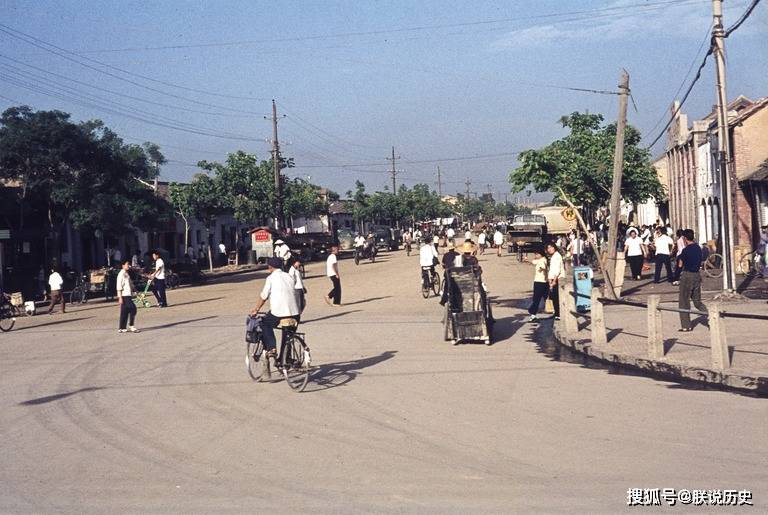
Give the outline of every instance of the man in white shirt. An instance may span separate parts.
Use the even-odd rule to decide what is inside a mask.
[[[287,271],[288,267],[288,263],[290,259],[291,255],[290,247],[282,240],[278,238],[275,242],[274,256],[280,258],[283,263],[283,270]]]
[[[472,233],[471,230],[468,229],[465,233],[464,237],[465,241],[471,241],[472,237]]]
[[[502,249],[504,242],[504,236],[502,232],[497,228],[493,235],[494,240],[494,244],[497,249],[497,256],[500,257],[502,256]]]
[[[298,258],[291,258],[291,266],[289,267],[288,274],[294,281],[294,292],[297,298],[297,302],[299,307],[300,313],[303,313],[306,305],[306,300],[305,296],[307,291],[304,285],[301,270],[302,261]]]
[[[549,295],[554,307],[554,320],[560,320],[559,295],[559,283],[565,276],[562,256],[554,243],[551,242],[546,245],[546,251],[550,258],[547,276],[549,287]]]
[[[487,245],[486,239],[486,235],[485,231],[481,231],[478,236],[478,240],[479,252],[480,255],[484,254],[485,249]]]
[[[362,236],[362,235],[358,233],[354,240],[355,251],[361,260],[364,256],[364,252],[366,244],[366,238]]]
[[[152,254],[152,256],[155,261],[155,271],[150,275],[150,279],[154,281],[154,289],[153,291],[158,303],[159,307],[163,308],[168,307],[166,295],[165,270],[164,262],[159,253],[156,249]]]
[[[134,325],[137,309],[132,299],[134,288],[129,273],[130,267],[128,261],[120,263],[121,269],[117,276],[116,283],[116,292],[120,308],[119,323],[118,333],[125,333],[129,331],[133,333],[140,332]]]
[[[334,306],[341,306],[341,292],[342,294],[340,279],[340,275],[338,265],[338,255],[339,247],[336,245],[332,245],[330,253],[326,261],[326,275],[331,281],[333,286],[329,293],[324,298],[325,302]]]
[[[420,264],[424,289],[425,288],[429,288],[431,275],[434,271],[435,264],[438,262],[439,258],[437,251],[434,245],[431,245],[425,242],[420,248]]]
[[[415,241],[418,243],[422,243],[421,242],[423,235],[421,230],[417,228],[414,234]]]
[[[276,341],[274,330],[279,324],[282,319],[291,318],[298,321],[300,311],[294,290],[295,286],[294,279],[282,270],[282,259],[273,256],[267,260],[269,274],[251,315],[257,315],[268,299],[270,303],[270,310],[265,316],[262,322],[263,331],[262,340],[268,356],[275,356]]]
[[[456,243],[453,241],[455,237],[455,231],[452,227],[448,227],[446,231],[446,236],[448,240],[449,243]]]
[[[52,267],[48,282],[51,292],[51,297],[50,306],[47,312],[48,314],[52,314],[54,308],[58,302],[61,302],[62,309],[62,313],[65,313],[66,306],[64,297],[62,294],[63,279],[56,269]]]
[[[672,283],[674,279],[671,266],[671,252],[675,242],[664,232],[660,229],[656,229],[653,243],[655,250],[655,266],[654,283],[660,284],[662,265],[666,270],[666,278],[668,282]]]

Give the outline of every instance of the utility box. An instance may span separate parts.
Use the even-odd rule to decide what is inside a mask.
[[[585,312],[591,310],[591,293],[593,285],[593,271],[590,267],[584,266],[579,266],[573,268],[573,289],[575,297],[575,304],[577,312]]]

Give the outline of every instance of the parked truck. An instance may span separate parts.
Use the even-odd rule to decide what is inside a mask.
[[[507,224],[507,239],[509,253],[516,252],[521,258],[524,253],[532,252],[543,247],[548,230],[547,225],[547,220],[543,215],[535,214],[528,215],[518,215],[513,217]]]

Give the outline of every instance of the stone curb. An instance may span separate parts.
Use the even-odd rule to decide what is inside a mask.
[[[588,358],[602,363],[614,365],[636,370],[652,375],[679,380],[680,379],[699,382],[720,388],[763,395],[768,395],[768,376],[737,374],[690,366],[683,363],[675,362],[660,361],[624,354],[617,354],[592,348],[590,340],[569,338],[556,326],[552,333],[559,344],[572,350]]]

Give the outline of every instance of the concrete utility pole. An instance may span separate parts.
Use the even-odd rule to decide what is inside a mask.
[[[275,229],[278,231],[283,223],[283,204],[282,183],[280,171],[280,156],[277,125],[278,120],[275,100],[273,98],[272,103],[272,123],[273,127],[272,150],[274,177],[274,184],[276,196],[276,202]]]
[[[729,134],[728,127],[725,58],[723,16],[722,9],[722,0],[713,0],[713,22],[712,39],[714,47],[713,53],[716,67],[717,107],[718,139],[718,156],[717,163],[721,180],[720,217],[722,228],[722,252],[724,263],[723,286],[725,291],[734,291],[736,282],[733,255],[734,241],[733,237],[732,192],[732,185],[729,171],[730,155]]]
[[[629,74],[623,69],[619,85],[619,112],[617,124],[616,138],[613,171],[613,178],[610,202],[610,219],[608,245],[608,261],[605,268],[607,281],[605,295],[616,298],[620,295],[615,286],[616,282],[617,246],[618,230],[621,217],[620,212],[621,188],[623,169],[624,147],[624,137],[629,89]]]
[[[465,183],[466,189],[466,199],[469,200],[470,196],[470,190],[471,182],[468,178]]]
[[[438,194],[442,199],[442,190],[441,171],[439,165],[437,167],[437,178]]]
[[[396,159],[400,157],[395,158],[395,150],[393,145],[392,149],[391,158],[386,158],[392,162],[391,176],[392,184],[392,190],[393,194],[397,194],[396,185],[396,177],[397,173],[396,164]]]

